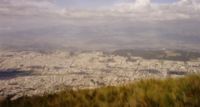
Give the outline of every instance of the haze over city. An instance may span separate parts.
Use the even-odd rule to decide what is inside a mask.
[[[199,0],[91,0],[19,0],[0,0],[0,48],[7,48],[33,49],[44,48],[69,48],[94,49],[110,49],[133,48],[156,48],[198,49],[200,37],[199,35],[200,31],[198,30],[200,26],[200,4]]]

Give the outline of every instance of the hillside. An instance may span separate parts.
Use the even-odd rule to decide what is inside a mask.
[[[62,92],[55,94],[50,94],[42,96],[23,97],[14,101],[10,101],[8,97],[8,99],[1,100],[1,107],[159,107],[157,106],[164,107],[198,107],[200,104],[200,75],[192,75],[180,78],[170,78],[163,80],[158,80],[154,79],[144,80],[131,84],[122,86],[114,87],[106,87],[95,89],[76,90],[66,90]]]

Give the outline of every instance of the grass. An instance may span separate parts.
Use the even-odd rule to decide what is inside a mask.
[[[200,75],[193,75],[180,78],[170,78],[163,80],[150,79],[148,80],[142,80],[133,84],[123,86],[113,87],[104,87],[102,88],[89,90],[89,89],[75,91],[71,90],[67,90],[59,93],[41,96],[25,97],[12,101],[8,99],[1,101],[0,106],[3,107],[200,107]]]

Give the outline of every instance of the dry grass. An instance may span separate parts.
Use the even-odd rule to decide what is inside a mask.
[[[9,99],[5,100],[0,103],[1,107],[200,107],[200,75],[193,75],[185,77],[173,79],[171,78],[164,80],[156,80],[152,79],[148,80],[143,80],[136,83],[124,86],[116,87],[105,87],[97,89],[89,90],[81,90],[77,91],[67,90],[56,94],[41,96],[28,97],[24,97],[19,99],[15,101],[10,101]]]

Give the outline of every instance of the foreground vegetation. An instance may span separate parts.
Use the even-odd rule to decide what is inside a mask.
[[[114,87],[106,87],[97,89],[89,90],[90,89],[76,91],[68,90],[55,94],[47,95],[43,96],[25,97],[12,101],[8,100],[10,99],[6,99],[0,103],[0,107],[200,107],[200,76],[194,75],[185,77],[173,79],[171,78],[164,80],[157,80],[153,79],[147,80],[143,80],[136,83],[124,86]]]

